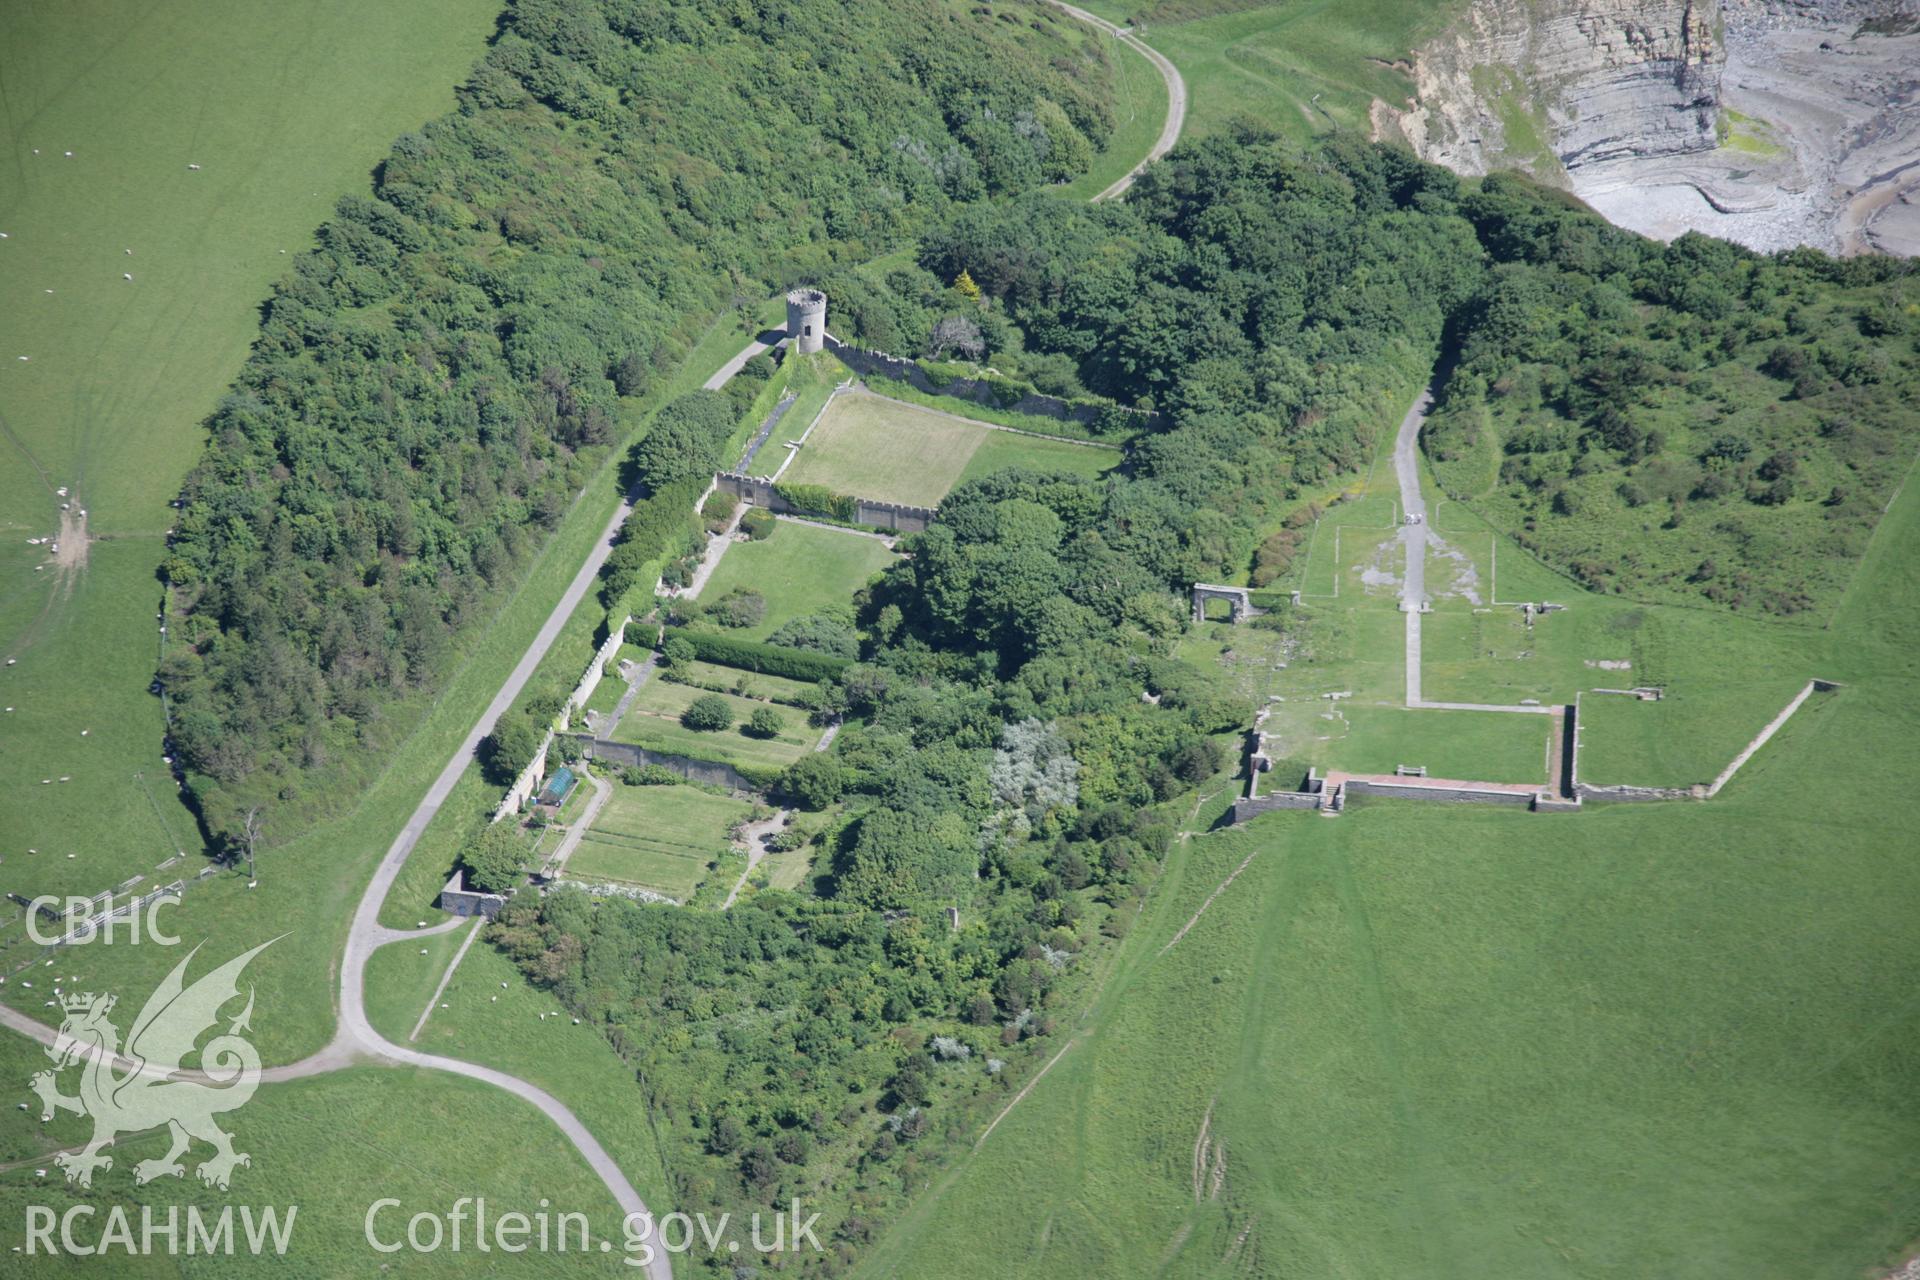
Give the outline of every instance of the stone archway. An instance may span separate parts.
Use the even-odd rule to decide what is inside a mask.
[[[1231,606],[1231,622],[1237,624],[1260,613],[1251,603],[1250,588],[1212,584],[1195,583],[1192,588],[1192,605],[1194,622],[1205,621],[1205,607],[1209,600],[1226,600]]]

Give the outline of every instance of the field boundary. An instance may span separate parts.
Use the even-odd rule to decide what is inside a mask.
[[[1707,798],[1715,797],[1738,772],[1787,722],[1806,702],[1816,690],[1831,690],[1837,687],[1836,683],[1816,678],[1808,681],[1794,696],[1748,743],[1728,764],[1708,787],[1706,793]]]

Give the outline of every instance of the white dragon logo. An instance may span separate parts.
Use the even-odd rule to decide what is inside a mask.
[[[258,1052],[240,1033],[249,1029],[254,994],[249,986],[246,1008],[199,1052],[200,1070],[183,1070],[180,1065],[205,1030],[218,1024],[220,1007],[238,996],[238,979],[247,963],[276,938],[251,949],[183,989],[183,976],[198,946],[172,970],[139,1011],[123,1051],[116,1026],[107,1018],[117,1002],[116,995],[70,994],[61,998],[66,1016],[47,1054],[57,1065],[34,1075],[29,1083],[42,1102],[41,1121],[51,1120],[57,1109],[94,1118],[94,1133],[83,1149],[54,1157],[70,1183],[89,1188],[94,1171],[112,1168],[112,1158],[99,1152],[119,1137],[166,1125],[172,1142],[165,1156],[136,1163],[135,1182],[143,1184],[163,1175],[184,1176],[179,1158],[195,1138],[212,1145],[215,1153],[196,1168],[200,1180],[226,1191],[235,1165],[251,1165],[249,1155],[233,1150],[232,1139],[213,1122],[216,1115],[239,1108],[252,1097],[262,1072]],[[59,1094],[56,1073],[77,1064],[82,1067],[77,1098]]]

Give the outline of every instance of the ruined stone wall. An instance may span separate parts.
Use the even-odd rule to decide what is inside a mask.
[[[1496,791],[1463,787],[1408,786],[1350,778],[1343,785],[1347,799],[1374,797],[1419,800],[1446,803],[1474,803],[1497,804],[1518,807],[1532,807],[1535,796],[1524,792]]]
[[[1243,797],[1236,800],[1233,807],[1233,823],[1238,824],[1264,813],[1285,810],[1317,810],[1323,807],[1326,798],[1322,794],[1302,791],[1282,791],[1259,796]]]
[[[462,917],[483,916],[489,919],[495,918],[508,900],[504,895],[482,892],[464,887],[464,871],[457,870],[442,890],[439,901],[440,909]]]

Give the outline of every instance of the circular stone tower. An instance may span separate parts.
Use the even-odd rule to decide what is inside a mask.
[[[800,354],[808,354],[821,351],[824,344],[827,298],[823,292],[810,288],[798,288],[787,294],[787,321],[786,330],[790,343],[789,351]]]

